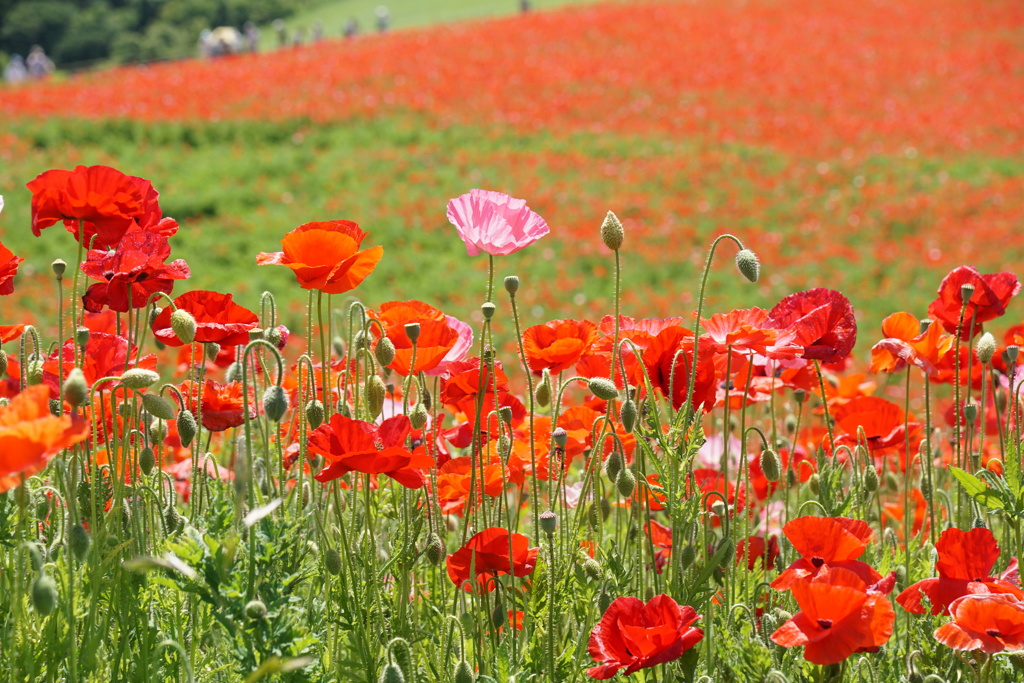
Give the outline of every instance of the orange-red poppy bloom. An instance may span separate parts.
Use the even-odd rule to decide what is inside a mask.
[[[97,386],[96,381],[105,377],[119,376],[128,368],[142,368],[156,371],[157,365],[157,358],[155,354],[148,354],[140,358],[138,354],[138,348],[122,337],[116,335],[103,333],[91,333],[81,355],[80,367],[89,388],[108,389],[112,386],[109,381]],[[59,389],[59,381],[58,374],[63,373],[65,377],[75,366],[74,360],[77,343],[75,339],[67,339],[63,345],[63,369],[61,370],[61,349],[54,350],[43,364],[43,380],[51,389],[51,395],[56,399]]]
[[[261,252],[257,257],[257,265],[282,265],[291,269],[302,288],[319,290],[329,294],[337,294],[353,290],[373,271],[383,254],[383,246],[360,250],[361,243],[368,234],[360,229],[356,223],[344,220],[305,223],[287,233],[281,240],[283,251],[271,253]]]
[[[793,358],[800,355],[803,349],[791,341],[794,334],[771,327],[768,323],[768,311],[756,307],[749,309],[737,309],[725,314],[714,314],[710,319],[701,319],[701,324],[707,332],[708,338],[715,342],[713,353],[725,353],[729,351],[742,355],[757,354],[775,358]]]
[[[0,494],[19,485],[22,476],[29,476],[42,470],[50,457],[62,450],[85,440],[89,433],[88,423],[79,416],[67,414],[60,417],[52,415],[49,406],[49,389],[44,385],[31,386],[12,398],[9,404],[0,408]]]
[[[406,446],[406,439],[412,430],[408,416],[398,415],[383,421],[380,425],[360,420],[355,420],[336,413],[331,418],[330,422],[319,427],[309,435],[308,447],[310,452],[321,455],[328,461],[328,465],[315,477],[322,483],[339,478],[352,471],[370,474],[384,474],[408,488],[422,488],[426,482],[423,470],[434,466],[434,459],[422,453],[409,451]]]
[[[772,641],[784,647],[805,646],[804,659],[820,666],[840,663],[856,652],[875,651],[887,642],[892,633],[895,614],[885,595],[870,589],[858,575],[846,569],[834,567],[818,576],[815,580],[795,583],[792,587],[793,594],[801,610],[771,635]]]
[[[999,557],[1000,550],[992,531],[986,528],[976,528],[966,532],[954,527],[944,531],[935,546],[939,556],[935,566],[939,577],[921,580],[910,586],[897,596],[897,602],[908,611],[915,614],[923,614],[927,609],[922,599],[927,598],[931,614],[949,614],[953,603],[960,597],[970,594],[1001,593],[1011,594],[1015,599],[1024,598],[1024,593],[1020,589],[1016,557],[1012,560],[1007,571],[997,576],[991,576],[992,569]]]
[[[368,315],[380,321],[384,328],[385,334],[395,347],[395,358],[388,367],[403,376],[433,369],[443,361],[448,353],[460,340],[459,334],[449,323],[447,317],[443,312],[421,301],[411,300],[387,302],[383,304],[375,311],[370,311]],[[413,359],[413,343],[406,332],[406,325],[414,323],[419,325],[419,336],[415,345],[415,367],[412,367]]]
[[[680,326],[671,326],[660,331],[650,342],[642,357],[642,362],[653,387],[661,391],[663,395],[670,398],[673,407],[678,410],[687,400],[693,360],[694,345],[692,332]],[[716,376],[713,350],[714,342],[707,338],[701,338],[698,342],[699,361],[696,370],[693,391],[693,406],[700,406],[704,412],[708,412],[714,407],[717,395]],[[634,377],[635,384],[640,387],[646,387],[645,379],[638,366],[638,376]]]
[[[924,333],[920,333],[920,322],[911,314],[904,312],[897,312],[884,319],[881,327],[885,338],[873,346],[871,352],[871,371],[876,373],[881,372],[898,372],[909,364],[914,365],[928,374],[934,373],[937,367],[954,345],[955,337],[945,333],[940,325],[930,325]]]
[[[223,384],[207,378],[202,386],[201,417],[202,426],[211,431],[222,431],[242,425],[245,420],[241,381]],[[198,398],[199,386],[191,381],[186,381],[179,387],[188,407],[194,414],[198,415]],[[257,415],[250,396],[248,415],[250,419],[255,419]]]
[[[174,281],[189,278],[190,269],[184,260],[178,259],[168,264],[171,248],[166,237],[157,233],[136,230],[126,234],[114,250],[90,250],[81,270],[87,276],[99,282],[90,286],[83,297],[83,306],[87,311],[100,312],[105,305],[114,311],[126,312],[131,308],[141,308],[147,306],[156,292],[168,293],[172,290]]]
[[[438,498],[442,511],[446,514],[456,514],[461,515],[468,500],[473,476],[473,459],[467,456],[450,459],[439,467],[437,475]],[[508,469],[496,460],[484,466],[482,474],[478,467],[476,472],[477,484],[476,505],[481,502],[480,492],[491,497],[500,496],[504,488],[504,483],[508,478]]]
[[[691,606],[681,606],[666,594],[654,596],[647,604],[635,597],[620,597],[613,601],[591,632],[587,650],[598,666],[588,669],[588,675],[597,680],[611,679],[621,670],[624,676],[642,669],[673,661],[702,640],[703,630],[691,626],[701,617]]]
[[[473,592],[478,588],[481,592],[490,593],[496,588],[493,577],[512,574],[517,577],[523,577],[532,573],[535,567],[538,555],[538,548],[529,548],[528,538],[524,535],[510,532],[502,527],[490,527],[476,534],[468,540],[465,546],[448,556],[446,564],[449,577],[455,585],[463,587],[465,591]]]
[[[954,650],[981,650],[989,654],[1005,651],[1015,651],[1024,650],[1024,605],[1015,598],[1005,594],[974,594],[964,596],[954,601],[948,610],[954,620],[938,628],[934,634],[938,641]]]
[[[571,368],[588,352],[599,336],[597,328],[592,322],[567,319],[550,321],[546,323],[529,327],[523,331],[523,343],[528,365],[535,374],[539,374],[545,369],[555,373]]]
[[[875,458],[882,458],[888,455],[897,455],[900,472],[905,470],[906,451],[909,445],[910,454],[916,454],[918,446],[923,438],[923,427],[912,415],[907,416],[897,404],[879,397],[869,396],[855,399],[836,408],[833,415],[836,427],[835,446],[845,445],[853,449],[860,440]],[[862,432],[864,438],[859,439]]]
[[[860,577],[867,586],[873,586],[884,580],[882,576],[868,564],[856,559],[863,554],[872,536],[871,528],[865,521],[842,517],[826,517],[806,516],[789,521],[782,530],[800,556],[772,582],[771,587],[777,590],[788,590],[797,585],[805,584],[822,572],[838,569],[849,571]],[[879,586],[886,593],[891,591],[892,585]]]
[[[173,300],[176,306],[189,312],[196,321],[195,341],[201,343],[212,342],[222,345],[246,345],[249,341],[249,331],[259,327],[258,317],[252,312],[234,302],[233,295],[204,290],[196,290],[183,294]],[[182,346],[181,342],[171,327],[170,320],[172,311],[169,305],[153,320],[152,329],[157,339],[169,346]]]
[[[789,330],[795,333],[793,343],[803,347],[802,357],[809,360],[818,360],[824,363],[833,363],[844,360],[852,350],[856,342],[857,327],[853,309],[848,299],[839,292],[823,288],[817,288],[788,295],[769,311],[768,324],[780,330]]]
[[[14,283],[13,279],[17,272],[20,263],[26,259],[14,255],[7,247],[0,243],[0,295],[8,295],[14,292]]]
[[[958,266],[942,280],[938,290],[938,297],[929,305],[928,313],[931,318],[938,320],[946,331],[959,336],[963,340],[969,340],[979,332],[982,324],[1003,315],[1010,299],[1021,291],[1021,284],[1013,273],[1005,272],[982,275],[972,266]],[[972,285],[974,289],[964,309],[963,285]],[[963,310],[963,327],[959,328],[961,312]]]

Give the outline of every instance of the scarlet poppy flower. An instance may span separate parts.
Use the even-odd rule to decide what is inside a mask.
[[[854,373],[839,378],[833,383],[827,376],[824,384],[825,390],[825,399],[831,409],[835,409],[856,399],[872,395],[877,386],[875,382],[867,379],[867,375],[863,373]],[[816,409],[817,414],[824,414],[824,408]],[[820,394],[820,389],[815,386],[814,394]]]
[[[885,595],[869,589],[860,576],[846,569],[833,567],[812,581],[798,582],[792,586],[793,594],[801,610],[771,635],[772,641],[784,647],[805,646],[804,657],[809,662],[823,666],[842,662],[855,652],[875,651],[887,642],[892,633],[895,614]]]
[[[329,463],[315,478],[323,483],[339,478],[352,471],[370,474],[385,474],[407,488],[421,488],[427,482],[422,470],[431,468],[435,461],[428,455],[410,452],[406,447],[406,439],[412,429],[408,416],[400,415],[386,419],[379,425],[359,420],[354,420],[337,413],[331,416],[330,422],[319,427],[309,435],[308,447],[310,452],[322,455]]]
[[[531,326],[523,331],[523,342],[528,365],[535,374],[540,374],[545,368],[554,374],[574,366],[598,338],[597,328],[592,322],[567,319],[550,321],[544,324]]]
[[[170,236],[177,230],[177,224],[171,219],[161,219],[157,193],[148,180],[123,174],[115,169],[104,166],[77,166],[74,171],[52,170],[44,173],[26,185],[32,193],[32,232],[38,237],[43,229],[61,220],[82,245],[97,249],[113,249],[129,229],[139,227]],[[79,231],[79,221],[84,221],[84,230]]]
[[[982,275],[972,266],[958,266],[942,280],[938,290],[938,297],[929,305],[928,312],[930,317],[938,321],[947,332],[957,335],[963,340],[969,340],[979,332],[983,323],[1002,316],[1010,299],[1020,292],[1021,284],[1013,273],[1005,272]],[[962,287],[969,284],[975,287],[965,309],[962,299]],[[959,329],[961,310],[963,310],[963,328]]]
[[[437,475],[438,498],[443,513],[461,515],[468,500],[471,486],[473,459],[468,456],[450,459],[439,467]],[[481,493],[493,497],[501,495],[509,473],[499,461],[492,461],[484,467],[481,474],[479,466],[476,473],[477,483],[476,504],[481,502]]]
[[[688,495],[696,494],[702,496],[715,491],[721,495],[708,496],[705,505],[705,509],[710,511],[716,501],[722,501],[723,495],[730,506],[730,517],[746,508],[746,488],[741,484],[738,491],[734,482],[727,480],[718,470],[710,468],[695,468],[685,484]],[[715,515],[711,521],[716,527],[722,523]]]
[[[522,249],[538,240],[550,231],[544,219],[529,209],[524,200],[513,198],[503,193],[478,189],[473,190],[449,201],[447,211],[448,220],[455,226],[460,237],[466,245],[468,255],[472,257],[485,252],[495,257],[511,254]]]
[[[725,353],[729,350],[742,355],[759,354],[777,358],[793,358],[800,355],[803,349],[792,342],[793,333],[773,328],[768,324],[768,311],[755,307],[750,309],[738,309],[725,314],[715,314],[710,319],[701,319],[701,324],[707,332],[709,338],[715,342],[713,353]]]
[[[211,431],[222,431],[242,425],[245,420],[243,403],[248,403],[248,419],[255,419],[257,414],[250,395],[249,401],[243,401],[241,381],[222,384],[208,378],[202,385],[201,418],[202,426]],[[179,388],[185,399],[186,404],[193,414],[198,415],[198,400],[199,386],[191,381],[186,381]]]
[[[643,375],[638,370],[634,345],[642,353],[657,334],[668,327],[683,325],[683,318],[653,319],[637,319],[627,316],[619,316],[619,329],[618,334],[620,366],[616,368],[615,381],[618,388],[624,388],[626,383],[623,377],[624,370],[626,377],[637,377]],[[611,365],[615,334],[615,316],[605,315],[598,326],[599,337],[576,365],[576,374],[586,377],[609,377],[611,373]]]
[[[155,371],[157,367],[157,358],[155,354],[148,354],[140,358],[138,354],[138,348],[120,336],[103,333],[91,333],[87,342],[80,356],[80,367],[89,388],[109,389],[111,384],[94,385],[98,380],[105,377],[118,377],[123,374],[126,368],[142,368]],[[43,364],[43,380],[51,389],[51,395],[56,397],[59,387],[59,374],[67,375],[75,365],[74,361],[77,344],[76,339],[67,339],[63,345],[63,368],[61,369],[61,349],[53,351]]]
[[[0,325],[0,343],[4,343],[19,338],[23,333],[25,328],[25,324],[17,324],[13,325]]]
[[[771,587],[781,591],[806,583],[822,572],[838,569],[850,571],[860,577],[867,586],[877,585],[884,578],[871,566],[856,559],[863,554],[872,536],[871,528],[865,521],[842,517],[825,517],[805,516],[790,521],[783,527],[783,531],[801,557],[795,561],[772,582]]]
[[[411,300],[387,302],[381,305],[378,310],[369,312],[370,316],[380,321],[384,328],[385,334],[395,347],[395,358],[388,367],[403,376],[433,369],[446,359],[447,355],[460,341],[460,334],[448,324],[447,318],[443,312],[421,301]],[[410,367],[413,360],[413,344],[406,331],[406,324],[419,324],[420,332],[415,347],[415,368]]]
[[[181,295],[173,300],[176,306],[189,312],[196,321],[195,341],[200,343],[213,342],[222,345],[244,345],[249,343],[249,331],[259,327],[258,317],[250,311],[234,302],[233,295],[203,290],[195,290]],[[170,322],[172,310],[168,305],[153,321],[152,329],[157,339],[169,346],[182,346],[181,342],[171,327]]]
[[[737,542],[736,549],[736,564],[742,564],[744,559],[748,570],[752,571],[759,565],[766,570],[773,568],[780,553],[777,536],[771,535],[767,540],[762,536],[750,536],[744,541]]]
[[[173,287],[173,281],[189,278],[190,269],[184,260],[178,259],[169,264],[165,263],[171,252],[167,238],[159,234],[142,231],[131,231],[124,236],[114,251],[100,250],[89,250],[87,259],[81,266],[82,273],[100,283],[91,285],[83,297],[83,305],[87,311],[100,312],[105,305],[114,311],[126,312],[131,308],[141,308],[147,306],[152,296],[158,292],[169,293]]]
[[[914,365],[929,374],[934,373],[939,364],[954,345],[955,337],[943,333],[941,326],[932,324],[924,333],[920,333],[920,322],[909,313],[899,312],[886,317],[882,324],[882,332],[886,337],[873,346],[871,352],[871,372],[898,372],[909,364]]]
[[[17,272],[20,263],[26,259],[14,255],[14,254],[0,242],[0,295],[8,295],[13,293],[14,287],[13,279]]]
[[[257,265],[282,265],[291,269],[303,289],[314,289],[330,294],[337,294],[353,290],[373,271],[383,254],[383,247],[379,246],[360,251],[361,243],[368,234],[360,229],[356,223],[344,220],[305,223],[287,233],[281,240],[283,251],[271,253],[261,252],[257,257]]]
[[[591,632],[588,645],[588,653],[599,665],[588,669],[588,675],[597,680],[611,679],[620,671],[627,676],[642,669],[673,661],[702,640],[703,630],[691,626],[701,617],[691,606],[681,606],[666,594],[654,596],[647,604],[635,597],[620,597],[613,601]]]
[[[1018,599],[1024,598],[1024,594],[1019,587],[1016,559],[1013,559],[1007,571],[998,576],[991,576],[991,571],[1001,552],[992,531],[985,528],[976,528],[966,532],[956,528],[951,528],[944,531],[936,545],[938,556],[936,567],[939,577],[921,580],[910,586],[897,596],[897,602],[912,614],[924,614],[926,609],[922,598],[927,597],[931,606],[930,614],[949,614],[951,606],[957,599],[968,594],[985,593],[1007,593]]]
[[[900,472],[906,470],[906,453],[908,446],[911,454],[916,454],[918,446],[923,438],[923,425],[915,420],[913,415],[907,416],[897,404],[879,397],[869,396],[855,399],[836,408],[833,416],[838,433],[835,437],[835,446],[848,445],[851,449],[860,441],[876,459],[890,455],[897,455]]]
[[[502,527],[490,527],[476,534],[468,540],[465,546],[448,556],[446,563],[448,575],[454,584],[469,592],[479,589],[483,593],[491,593],[495,588],[495,582],[488,579],[498,576],[511,574],[517,577],[527,576],[534,571],[538,555],[538,548],[529,548],[529,539],[524,535],[510,532]]]
[[[938,641],[954,650],[980,650],[989,654],[1005,651],[1015,651],[1024,650],[1024,605],[1015,598],[1005,594],[971,594],[957,599],[950,605],[949,612],[954,620],[938,628],[934,634]]]
[[[801,357],[810,360],[818,360],[824,363],[834,363],[845,359],[852,350],[856,342],[857,327],[853,309],[847,298],[837,291],[821,288],[790,294],[769,311],[768,324],[778,329],[795,332],[793,341],[804,348]]]
[[[673,326],[664,329],[653,338],[642,356],[642,361],[653,387],[671,399],[672,407],[678,410],[686,401],[689,389],[690,375],[693,363],[693,334],[681,326]],[[717,390],[713,351],[714,342],[705,338],[698,341],[699,358],[693,395],[694,406],[700,406],[707,413],[715,406]],[[641,374],[633,380],[640,387],[645,387],[645,379]]]
[[[51,456],[63,449],[84,441],[89,436],[89,424],[79,416],[67,414],[60,417],[52,415],[49,406],[49,391],[47,387],[39,385],[30,387],[12,398],[9,404],[0,408],[0,494],[19,485],[22,476],[30,476],[42,470]]]
[[[919,488],[913,488],[910,493],[911,505],[911,518],[910,530],[911,538],[920,537],[922,545],[926,539],[921,535],[929,529],[928,504]],[[904,505],[902,499],[898,501],[883,503],[883,511],[882,524],[884,528],[892,528],[900,540],[905,538],[906,529]],[[939,508],[940,513],[944,510]]]

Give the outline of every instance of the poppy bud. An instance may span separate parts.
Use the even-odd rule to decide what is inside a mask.
[[[597,602],[598,609],[602,614],[606,612],[610,606],[614,599],[607,593],[603,592],[598,595],[598,604]]]
[[[552,434],[555,445],[559,448],[564,449],[567,443],[567,432],[563,427],[558,427],[554,429]]]
[[[549,405],[552,397],[552,390],[549,371],[544,368],[541,380],[536,389],[534,397],[537,405],[543,408]]]
[[[288,337],[287,330],[284,326],[278,326],[276,327],[271,327],[264,330],[264,338],[279,350],[283,350]]]
[[[43,362],[37,359],[33,359],[27,362],[27,384],[30,386],[41,384],[43,379]]]
[[[44,495],[40,498],[36,504],[36,508],[35,512],[37,519],[44,520],[49,513],[50,507],[50,498]]]
[[[395,360],[396,350],[394,344],[388,337],[381,337],[374,348],[374,356],[381,367],[387,367]]]
[[[603,577],[603,571],[600,564],[593,558],[588,558],[583,565],[583,569],[589,578],[594,581],[600,581]]]
[[[138,390],[150,387],[160,379],[160,375],[157,372],[143,368],[134,368],[127,371],[121,376],[120,381],[124,386],[132,390]]]
[[[287,395],[283,387],[276,385],[271,385],[265,390],[262,401],[264,412],[268,419],[276,423],[280,422],[289,407],[289,403]]]
[[[331,341],[332,350],[335,356],[339,358],[344,358],[346,349],[344,340],[340,337],[334,336]],[[363,342],[363,347],[368,348],[368,339],[362,332],[358,332],[355,336],[354,340],[354,344],[357,349],[361,347],[360,342]]]
[[[48,404],[49,412],[54,416],[60,416],[63,404],[62,402],[56,399],[49,399]]]
[[[588,522],[592,528],[596,529],[600,527],[601,522],[600,511],[597,503],[592,503],[588,509]]]
[[[57,281],[63,280],[63,276],[66,270],[67,264],[64,260],[60,259],[52,261],[51,268],[55,275]]]
[[[907,683],[924,683],[925,679],[923,675],[917,670],[913,670],[908,674],[907,679]]]
[[[334,548],[328,548],[324,555],[324,562],[327,572],[335,576],[341,573],[342,567],[342,558],[339,551]]]
[[[386,386],[381,378],[377,375],[371,375],[367,380],[364,389],[368,413],[371,419],[376,418],[382,411],[387,392]]]
[[[342,401],[338,401],[336,405],[336,412],[342,415],[347,418],[352,418],[352,411],[350,407],[346,402]]]
[[[157,394],[147,393],[141,395],[142,399],[143,405],[148,412],[155,417],[162,420],[166,420],[175,419],[174,409],[170,402]]]
[[[518,277],[514,275],[504,277],[504,288],[509,294],[514,296],[520,287],[520,281]]]
[[[8,366],[8,358],[6,352],[0,349],[0,376],[6,373]]]
[[[611,505],[610,501],[606,498],[601,498],[599,501],[599,505],[602,515],[602,519],[606,521],[609,517],[611,513]]]
[[[79,523],[72,526],[69,532],[69,545],[71,552],[76,559],[80,562],[84,561],[88,555],[91,547],[91,538],[88,532],[82,524]]]
[[[506,433],[502,433],[498,440],[498,453],[504,460],[510,455],[512,448],[512,440]]]
[[[411,648],[408,642],[402,638],[395,638],[388,644],[387,648],[394,662],[401,670],[404,676],[411,680],[415,678],[415,672]]]
[[[84,403],[88,397],[89,389],[84,374],[81,369],[76,367],[70,371],[64,383],[63,398],[72,408],[76,408]]]
[[[87,345],[91,335],[89,328],[83,326],[76,329],[75,339],[78,346],[82,349]]]
[[[549,537],[553,535],[557,526],[557,515],[550,510],[548,510],[540,514],[539,521],[541,530],[549,536]]]
[[[637,408],[635,402],[631,399],[627,399],[622,405],[620,412],[620,420],[626,433],[632,433],[635,427],[637,416]]]
[[[425,553],[429,561],[436,566],[445,558],[446,553],[446,549],[444,541],[437,533],[431,533],[428,537]]]
[[[256,621],[265,619],[267,615],[267,607],[261,600],[252,600],[246,604],[244,610],[247,617],[252,620]]]
[[[620,494],[625,498],[627,498],[631,496],[636,485],[636,478],[631,469],[629,468],[623,468],[616,479],[616,486]]]
[[[183,522],[176,508],[173,504],[168,504],[168,505],[164,512],[164,521],[167,534],[169,535],[174,533],[182,528]]]
[[[896,584],[899,588],[901,590],[906,587],[907,583],[906,565],[900,565],[895,568],[896,578]]]
[[[797,425],[797,417],[791,414],[787,414],[784,420],[784,426],[786,433],[792,435],[796,431]]]
[[[379,679],[379,683],[405,683],[405,677],[400,667],[394,663],[389,663],[383,670]]]
[[[723,569],[720,567],[715,567],[712,572],[712,576],[715,582],[720,586],[724,585],[725,579],[725,575]]]
[[[404,324],[404,330],[408,338],[412,344],[416,344],[420,335],[421,329],[420,323],[414,323]]]
[[[811,491],[814,495],[818,495],[820,488],[820,477],[819,473],[815,472],[810,477],[808,481],[808,485]]]
[[[416,430],[420,430],[426,425],[429,420],[429,414],[421,402],[415,405],[411,411],[409,417],[412,428]]]
[[[616,385],[610,379],[601,377],[594,377],[589,380],[588,387],[592,394],[598,398],[607,401],[618,397],[618,391]]]
[[[27,545],[27,549],[29,553],[30,563],[34,571],[38,572],[42,570],[43,560],[42,548],[39,543],[29,542]]]
[[[981,363],[986,364],[990,362],[994,356],[996,349],[996,341],[993,335],[988,332],[984,332],[979,338],[975,346],[975,351],[978,358]]]
[[[305,414],[310,427],[315,430],[323,423],[325,416],[325,412],[324,407],[321,401],[314,399],[308,402],[305,409]]]
[[[144,447],[139,454],[139,466],[142,472],[145,476],[149,476],[152,472],[155,466],[155,455],[153,450],[148,447]]]
[[[603,243],[611,250],[616,251],[620,249],[624,239],[624,229],[620,221],[612,211],[608,211],[600,227],[600,233]]]
[[[761,618],[761,633],[766,634],[771,634],[778,628],[778,622],[773,614],[769,613],[764,613]],[[773,679],[765,679],[768,680],[775,680]]]
[[[726,537],[720,543],[716,552],[720,549],[724,548],[725,552],[719,563],[719,566],[724,569],[728,567],[736,557],[736,543],[731,540],[730,538]]]
[[[215,361],[219,354],[220,354],[221,348],[219,344],[215,342],[206,342],[203,346],[206,359],[211,362]]]
[[[41,573],[33,582],[31,588],[31,599],[33,606],[40,615],[44,617],[52,613],[56,606],[59,598],[56,583],[45,573]]]
[[[770,482],[778,482],[781,477],[781,462],[778,453],[772,449],[769,448],[762,451],[760,458],[760,464],[766,479]]]
[[[494,303],[490,302],[486,302],[481,305],[481,310],[483,315],[486,320],[491,320],[493,316],[496,311],[496,307]]]
[[[742,249],[737,252],[735,259],[736,265],[741,274],[752,283],[756,283],[759,278],[760,265],[758,258],[755,253],[748,249]]]
[[[722,520],[726,519],[728,512],[728,507],[722,500],[716,499],[711,504],[711,511]]]
[[[610,481],[614,483],[617,479],[624,465],[622,453],[616,450],[611,452],[605,464],[605,471]]]
[[[972,402],[966,404],[963,409],[964,417],[968,426],[973,426],[977,419],[978,415],[978,405]]]
[[[864,472],[864,484],[865,488],[869,493],[873,493],[879,489],[880,482],[878,473],[874,466],[868,465]]]
[[[197,433],[197,426],[195,418],[189,409],[183,409],[178,414],[176,420],[176,425],[182,447],[187,448],[192,442]]]
[[[507,612],[499,597],[496,601],[496,604],[490,616],[490,623],[494,629],[501,629],[507,622]]]
[[[962,284],[960,289],[961,299],[962,304],[968,304],[970,301],[975,291],[975,285],[968,283]]]
[[[453,679],[454,683],[475,683],[476,678],[472,668],[466,660],[462,660],[456,666]]]
[[[243,380],[242,369],[242,364],[238,362],[233,362],[228,367],[225,373],[225,378],[227,382],[240,382]]]
[[[185,344],[190,344],[194,341],[196,332],[196,322],[192,314],[185,310],[179,308],[171,313],[170,320],[172,330],[181,342]]]
[[[780,622],[784,622],[788,621],[793,618],[793,614],[789,612],[780,608],[775,608],[775,615],[776,619]]]
[[[151,443],[157,445],[161,444],[165,440],[168,430],[166,421],[158,419],[154,419],[149,426],[148,430],[149,438]]]

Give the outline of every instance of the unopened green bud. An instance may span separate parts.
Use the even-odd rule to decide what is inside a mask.
[[[334,548],[328,548],[324,555],[324,562],[327,572],[334,576],[339,575],[342,569],[342,558],[340,552]]]
[[[760,463],[762,471],[769,482],[776,482],[780,480],[781,476],[781,461],[779,455],[775,450],[769,448],[762,451],[760,458]]]
[[[620,249],[624,239],[624,229],[620,221],[612,211],[608,211],[600,229],[601,238],[605,245],[611,250],[616,251]]]
[[[429,561],[436,566],[446,557],[446,548],[444,540],[437,533],[432,533],[428,536],[425,553]]]
[[[405,683],[405,677],[400,667],[394,663],[389,663],[383,670],[379,678],[379,683]]]
[[[736,265],[741,274],[752,283],[756,283],[759,279],[760,265],[759,261],[755,253],[748,249],[742,249],[737,252],[735,259]]]
[[[155,466],[155,455],[153,450],[148,447],[144,447],[139,454],[139,466],[142,472],[145,476],[149,476],[152,472]]]
[[[597,601],[598,610],[603,614],[607,611],[613,601],[612,596],[607,593],[603,592],[598,596],[598,603]]]
[[[197,433],[197,423],[191,411],[187,409],[183,409],[178,414],[176,420],[177,429],[182,447],[187,448],[192,442]]]
[[[623,468],[616,479],[616,486],[619,492],[625,499],[632,495],[636,485],[636,477],[630,468]]]
[[[8,367],[8,357],[5,351],[0,348],[0,375],[5,375]]]
[[[45,573],[41,573],[33,582],[31,588],[31,598],[33,606],[38,613],[43,617],[47,616],[53,612],[57,604],[59,598],[56,583]]]
[[[69,545],[72,555],[80,562],[84,561],[88,555],[91,547],[91,538],[88,532],[82,524],[79,523],[72,526],[69,532]]]
[[[873,465],[868,465],[864,471],[864,484],[865,488],[869,493],[873,493],[878,490],[880,483],[878,472]]]
[[[518,290],[520,286],[520,279],[516,276],[513,275],[505,277],[504,282],[504,287],[507,292],[511,295],[515,295]]]
[[[324,422],[325,414],[323,403],[317,399],[313,399],[307,403],[305,410],[305,414],[308,422],[311,429],[316,429]]]
[[[271,421],[277,423],[282,420],[289,406],[288,396],[282,386],[272,385],[265,390],[262,400],[264,412],[267,418]]]
[[[502,459],[507,459],[511,453],[512,447],[512,440],[508,434],[503,433],[499,436],[498,443],[498,453]]]
[[[395,638],[388,644],[387,649],[393,661],[401,670],[405,678],[412,681],[416,678],[411,646],[404,638]]]
[[[624,465],[623,456],[621,452],[616,450],[613,450],[606,461],[605,466],[606,473],[610,481],[614,483],[617,479]]]
[[[610,517],[611,511],[611,502],[606,498],[602,497],[599,501],[599,505],[601,512],[603,521],[605,521]]]
[[[172,312],[170,319],[171,329],[183,344],[190,344],[195,340],[196,328],[196,322],[192,314],[185,310],[180,308]]]
[[[33,386],[41,384],[43,380],[43,362],[38,359],[32,359],[27,362],[26,382],[29,386]]]
[[[493,628],[498,629],[503,628],[507,622],[507,611],[500,599],[496,599],[496,604],[491,614],[490,621]]]
[[[723,569],[728,567],[736,557],[736,543],[727,537],[722,539],[719,545],[719,550],[724,549],[724,553],[718,565]]]
[[[995,338],[991,333],[985,332],[979,338],[975,346],[975,351],[979,361],[984,364],[991,362],[997,347]]]
[[[166,420],[175,419],[174,409],[171,403],[159,395],[154,393],[141,394],[143,405],[148,412],[155,417],[162,420]]]
[[[627,399],[622,405],[620,412],[620,419],[624,429],[628,433],[632,433],[635,427],[638,414],[636,404],[632,399]]]
[[[267,607],[261,600],[250,600],[245,606],[244,610],[247,617],[252,620],[256,621],[265,619],[267,615]]]
[[[371,375],[367,380],[364,387],[365,398],[368,412],[371,419],[375,418],[381,414],[386,396],[387,390],[383,380],[377,375]]]
[[[466,660],[462,660],[456,666],[453,678],[454,683],[475,683],[476,678],[472,668]]]
[[[166,420],[154,419],[150,424],[148,430],[149,438],[151,443],[157,445],[161,444],[165,440],[168,430]]]
[[[417,403],[410,412],[409,417],[411,426],[415,430],[420,430],[426,425],[429,420],[429,414],[422,403]]]
[[[588,558],[583,565],[583,569],[589,578],[594,581],[600,581],[603,577],[603,571],[600,564],[593,558]]]
[[[75,408],[85,403],[88,397],[89,389],[84,374],[81,369],[76,367],[70,371],[64,383],[64,387],[63,398],[68,404]]]
[[[175,506],[171,503],[164,509],[164,521],[167,534],[169,535],[174,533],[182,528],[183,522]]]
[[[814,495],[818,495],[820,491],[820,477],[819,473],[815,472],[810,477],[808,481],[809,488]]]
[[[41,572],[44,562],[42,546],[40,544],[33,542],[28,542],[27,547],[30,561],[33,571],[37,572]]]
[[[340,337],[336,336],[332,338],[331,343],[332,350],[334,355],[339,358],[344,358],[346,349],[344,340]],[[356,342],[356,349],[361,348],[357,340],[364,340],[368,348],[368,339],[364,336],[362,332],[358,332],[355,338]]]
[[[503,423],[507,425],[511,425],[514,415],[511,406],[502,406],[498,411],[498,415],[500,419]]]
[[[381,367],[389,367],[395,358],[396,352],[394,344],[391,339],[385,336],[380,338],[377,342],[374,348],[374,356]]]
[[[120,379],[121,383],[129,389],[138,390],[150,387],[160,379],[160,375],[154,371],[143,368],[133,368],[125,372]]]
[[[591,392],[599,399],[607,401],[618,397],[618,391],[616,385],[610,379],[602,377],[594,377],[589,380],[588,385]]]
[[[543,378],[536,388],[534,397],[538,406],[543,408],[550,404],[552,396],[552,389],[549,376],[545,368]]]

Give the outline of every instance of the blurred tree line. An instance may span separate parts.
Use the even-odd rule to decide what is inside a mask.
[[[0,64],[7,61],[2,53],[26,55],[34,44],[42,46],[59,67],[108,60],[125,63],[188,56],[193,55],[202,29],[223,26],[241,27],[248,20],[260,25],[287,16],[317,0],[0,0]]]

